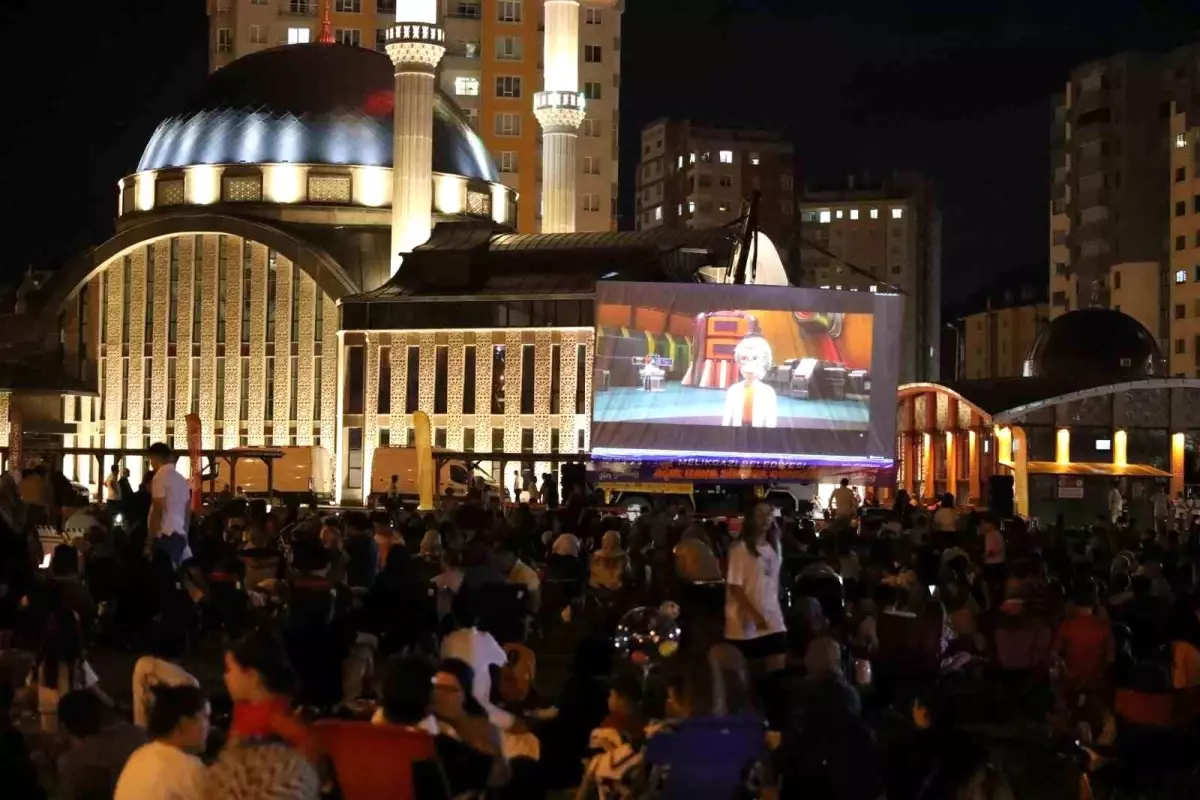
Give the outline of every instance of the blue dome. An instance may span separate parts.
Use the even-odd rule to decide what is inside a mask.
[[[269,163],[301,163],[391,167],[394,94],[394,68],[388,56],[364,48],[338,45],[304,44],[273,48],[240,58],[210,76],[200,91],[180,111],[160,124],[142,154],[138,171],[206,164]],[[433,171],[498,182],[496,166],[483,143],[454,102],[438,90],[435,94],[433,137]]]

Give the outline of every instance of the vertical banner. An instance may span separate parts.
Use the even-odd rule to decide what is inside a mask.
[[[201,451],[201,422],[198,414],[191,413],[186,416],[187,441],[190,469],[191,502],[193,511],[198,511],[202,508]]]
[[[24,466],[23,441],[23,413],[21,407],[10,400],[9,420],[10,424],[9,445],[9,456],[8,460],[9,470],[15,474],[15,478],[19,484]]]
[[[416,411],[413,415],[417,464],[417,481],[419,497],[419,511],[430,511],[434,509],[434,480],[436,467],[434,461],[431,438],[431,422],[428,414],[422,411]]]

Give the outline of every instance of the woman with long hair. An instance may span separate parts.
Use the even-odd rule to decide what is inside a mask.
[[[259,629],[235,643],[225,654],[224,682],[234,706],[229,738],[231,744],[263,737],[277,737],[307,753],[308,728],[291,709],[292,700],[297,688],[297,680],[282,639],[273,632]]]
[[[72,611],[58,610],[49,614],[42,637],[40,650],[29,678],[29,687],[36,695],[42,730],[50,734],[57,731],[57,709],[60,698],[71,691],[85,689],[93,691],[107,704],[111,706],[111,701],[99,686],[98,678],[85,658],[81,625],[77,616]]]
[[[786,654],[786,629],[779,598],[782,561],[778,529],[774,524],[772,506],[758,502],[745,517],[739,539],[730,547],[726,577],[725,638],[740,648],[749,661],[763,663],[768,671],[778,671],[784,667]]]

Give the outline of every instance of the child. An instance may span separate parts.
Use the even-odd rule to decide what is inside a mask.
[[[642,685],[639,676],[632,674],[619,674],[612,679],[608,696],[608,715],[591,734],[590,750],[593,754],[580,789],[583,796],[593,784],[600,800],[630,797],[641,769],[641,749],[645,741],[646,728],[641,716]]]
[[[612,681],[609,690],[607,704],[609,713],[597,730],[611,729],[627,739],[639,739],[643,736],[645,727],[640,712],[642,697],[642,685],[636,675],[617,675]],[[593,740],[597,737],[594,731]]]

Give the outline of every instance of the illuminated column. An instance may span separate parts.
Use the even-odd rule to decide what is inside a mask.
[[[1117,430],[1114,434],[1112,445],[1113,459],[1113,464],[1118,467],[1126,467],[1128,462],[1127,455],[1127,434],[1125,430]]]
[[[445,31],[437,25],[437,0],[398,0],[396,11],[396,25],[386,30],[386,48],[395,68],[392,223],[391,236],[391,274],[399,269],[403,255],[428,240],[432,227],[432,137],[436,68],[445,53]]]
[[[981,496],[980,465],[978,447],[978,433],[971,429],[968,433],[968,502],[978,502]]]
[[[935,496],[935,478],[934,449],[932,445],[932,435],[928,433],[922,433],[921,445],[922,449],[922,496],[922,500]]]
[[[1026,518],[1029,514],[1028,479],[1028,442],[1026,433],[1023,428],[1013,426],[1011,434],[1011,443],[1013,459],[1014,495],[1014,509],[1016,514]]]
[[[945,457],[946,491],[954,497],[957,504],[957,485],[958,479],[957,468],[958,464],[957,457],[957,450],[958,444],[956,432],[948,431],[945,434]]]
[[[1178,432],[1173,434],[1171,439],[1170,466],[1171,475],[1170,484],[1170,495],[1173,499],[1184,491],[1184,480],[1186,437],[1184,433]]]
[[[1066,464],[1070,463],[1070,432],[1069,428],[1063,427],[1058,429],[1056,433],[1055,460],[1057,464]]]
[[[574,232],[576,217],[576,182],[577,164],[576,149],[579,127],[586,115],[585,101],[579,90],[578,66],[580,8],[578,0],[545,0],[544,69],[544,91],[536,93],[534,99],[534,112],[543,130],[543,211],[542,232],[547,233]]]

